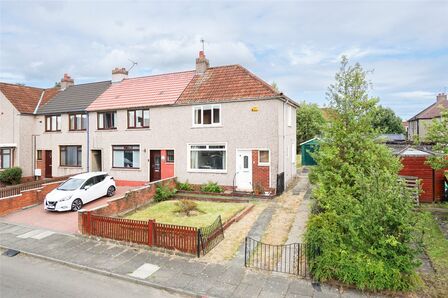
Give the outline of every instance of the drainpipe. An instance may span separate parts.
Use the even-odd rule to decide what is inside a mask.
[[[86,134],[87,138],[86,143],[86,156],[87,168],[87,172],[91,171],[90,170],[89,154],[90,152],[90,126],[89,121],[90,123],[89,114],[87,111],[86,115],[87,121]]]

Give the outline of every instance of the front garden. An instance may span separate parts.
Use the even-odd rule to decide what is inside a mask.
[[[181,225],[195,227],[204,227],[213,223],[220,214],[223,223],[251,204],[246,203],[231,203],[204,201],[190,201],[186,203],[187,200],[170,200],[152,204],[125,216],[126,219],[143,220],[153,219],[159,222],[169,224]],[[192,202],[195,207],[187,206],[181,206],[186,204],[190,206]],[[192,208],[188,213],[184,210]]]

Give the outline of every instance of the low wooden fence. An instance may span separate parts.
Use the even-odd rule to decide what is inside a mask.
[[[416,205],[419,205],[419,198],[421,191],[420,182],[418,177],[410,176],[399,176],[401,180],[402,179],[403,179],[406,185],[406,189],[407,188],[411,191]]]
[[[90,212],[84,212],[82,215],[82,225],[81,230],[82,234],[96,236],[121,241],[123,241],[175,250],[199,256],[207,253],[210,249],[216,245],[217,240],[203,239],[201,229],[193,227],[173,225],[168,224],[158,223],[154,220],[143,221],[126,219],[95,215]],[[215,235],[222,233],[222,224],[217,225],[215,220],[214,226],[221,232],[207,231],[207,235],[214,235],[214,239],[217,238],[223,239]],[[221,220],[219,216],[219,224]]]
[[[0,198],[8,197],[18,195],[23,191],[37,188],[42,187],[43,184],[45,184],[53,182],[62,181],[66,180],[73,175],[69,175],[71,176],[65,176],[57,177],[49,179],[39,180],[10,186],[2,187],[0,189]]]

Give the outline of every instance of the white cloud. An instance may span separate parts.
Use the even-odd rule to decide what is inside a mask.
[[[201,47],[199,39],[206,38],[206,54],[212,66],[227,64],[242,64],[270,83],[275,80],[282,91],[292,98],[324,103],[326,88],[332,81],[342,54],[346,55],[354,62],[359,62],[367,69],[376,70],[370,77],[374,85],[372,94],[380,96],[383,104],[392,107],[403,116],[411,114],[433,100],[428,94],[415,92],[437,93],[448,85],[446,66],[448,62],[448,32],[445,25],[448,2],[439,1],[256,1],[232,2],[218,1],[208,2],[190,1],[172,2],[134,1],[130,2],[104,1],[0,2],[0,48],[0,80],[47,86],[59,80],[64,72],[68,72],[79,82],[110,79],[112,68],[118,66],[130,67],[130,59],[139,63],[131,72],[133,76],[180,70],[193,69],[196,56]]]

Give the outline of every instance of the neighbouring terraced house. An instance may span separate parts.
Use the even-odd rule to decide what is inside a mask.
[[[33,150],[36,155],[35,165],[43,177],[68,175],[86,171],[106,171],[119,180],[140,183],[176,176],[181,181],[188,181],[193,184],[202,184],[212,180],[229,189],[247,191],[260,190],[273,193],[282,189],[296,174],[296,112],[297,104],[240,65],[210,67],[208,59],[200,51],[195,70],[131,78],[124,68],[113,69],[111,81],[76,85],[67,74],[61,81],[61,90],[50,100],[34,109],[32,130],[35,140],[27,146],[30,161]],[[1,125],[5,123],[2,116]]]
[[[15,166],[21,166],[25,180],[32,180],[34,173],[34,138],[36,137],[32,130],[35,125],[35,120],[34,115],[39,106],[43,105],[59,92],[59,88],[51,88],[47,89],[37,88],[14,84],[0,83],[0,171]]]
[[[436,102],[429,106],[410,119],[408,121],[408,128],[407,128],[409,140],[415,140],[417,139],[422,142],[425,142],[429,126],[431,125],[432,121],[437,119],[441,119],[441,114],[443,110],[448,110],[448,99],[446,93],[439,93],[436,98]]]

